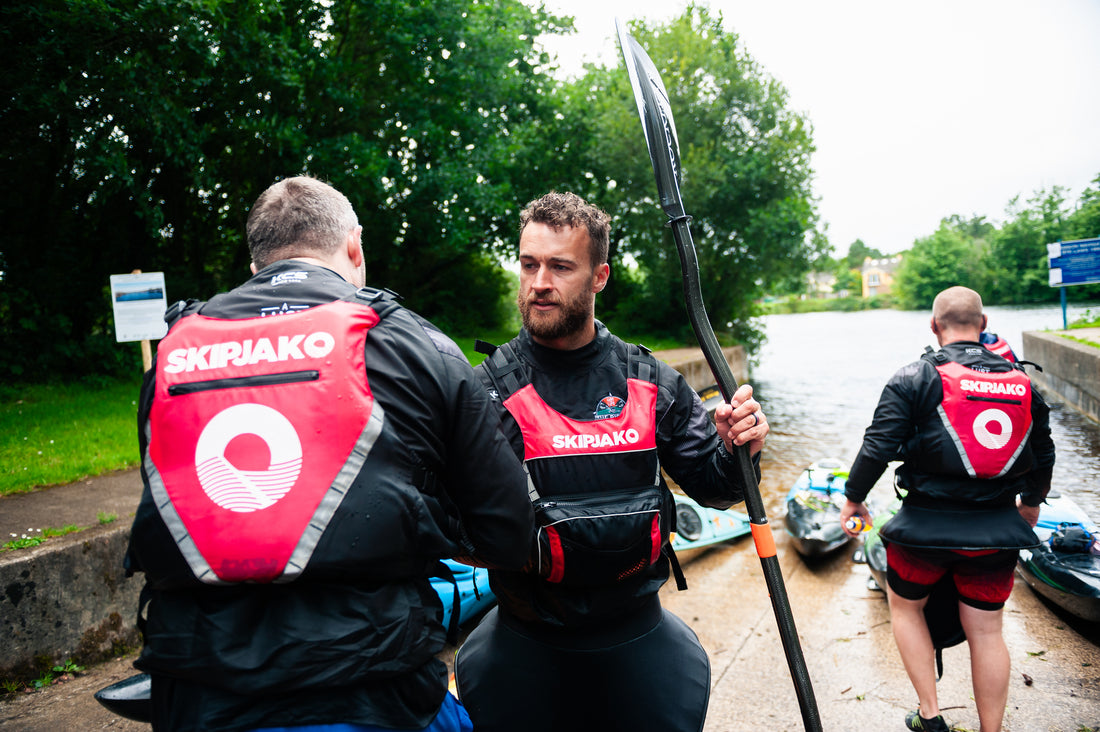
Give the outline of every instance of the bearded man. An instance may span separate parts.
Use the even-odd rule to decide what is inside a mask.
[[[661,467],[698,503],[723,510],[743,500],[744,487],[733,451],[746,443],[756,466],[769,428],[748,384],[718,408],[713,424],[700,400],[681,375],[641,347],[625,343],[594,318],[595,297],[608,283],[609,216],[572,193],[550,193],[528,204],[520,216],[518,305],[524,329],[476,369],[499,412],[502,429],[525,466],[538,522],[527,567],[519,571],[490,570],[490,582],[500,604],[476,628],[456,656],[457,690],[478,730],[648,730],[698,732],[704,723],[709,695],[710,663],[693,630],[661,606],[657,592],[677,567],[668,543],[675,503],[661,473]]]

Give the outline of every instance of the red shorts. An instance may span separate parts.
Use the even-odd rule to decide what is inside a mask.
[[[972,551],[968,550],[920,549],[889,543],[887,547],[887,578],[891,589],[901,597],[912,600],[923,599],[930,594],[934,585],[949,571],[952,575],[961,601],[976,608],[988,610],[1000,609],[1011,594],[1018,551],[996,549]]]

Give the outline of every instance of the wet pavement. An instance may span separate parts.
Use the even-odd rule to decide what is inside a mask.
[[[810,567],[789,546],[780,520],[773,520],[781,567],[824,730],[904,730],[903,715],[917,704],[894,647],[886,602],[882,592],[868,588],[868,568],[849,561],[854,544]],[[761,567],[748,536],[692,556],[684,566],[690,588],[680,594],[671,583],[662,590],[663,602],[696,630],[712,661],[712,692],[705,732],[805,729],[772,611]],[[1004,730],[1010,732],[1082,732],[1100,728],[1100,630],[1058,615],[1019,580],[1005,610],[1005,634],[1013,666]],[[120,719],[100,707],[91,696],[96,689],[132,674],[132,656],[89,669],[77,678],[35,693],[10,697],[0,704],[0,729],[27,732],[57,732],[61,730],[147,730],[147,726]],[[945,674],[938,687],[945,718],[958,730],[979,730],[971,693],[968,655],[964,644],[944,651]],[[674,673],[675,659],[655,673]],[[454,650],[448,648],[440,656],[450,662]]]
[[[780,563],[824,730],[904,730],[904,714],[916,707],[916,698],[894,646],[887,604],[881,591],[868,589],[868,567],[849,561],[854,544],[819,563],[808,565],[788,546],[783,529],[776,529]],[[748,540],[745,545],[719,549],[697,558],[688,566],[689,592],[678,594],[665,587],[665,605],[686,619],[698,633],[712,660],[712,692],[706,732],[740,732],[744,730],[796,730],[805,729],[758,560]],[[1013,669],[1004,730],[1017,732],[1082,732],[1100,727],[1100,628],[1074,627],[1053,612],[1021,581],[1016,586],[1005,610],[1005,634]],[[946,720],[958,730],[980,729],[971,695],[969,659],[965,644],[944,651],[944,677],[939,683],[939,701]]]

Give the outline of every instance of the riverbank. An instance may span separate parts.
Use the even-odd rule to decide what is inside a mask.
[[[1095,422],[1100,423],[1100,328],[1085,328],[1056,332],[1027,332],[1023,334],[1023,357],[1040,365],[1043,370],[1029,369],[1029,373],[1044,396],[1056,398],[1074,408]]]

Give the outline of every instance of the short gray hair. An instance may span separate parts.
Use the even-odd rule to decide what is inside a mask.
[[[319,255],[322,259],[332,254],[344,241],[348,233],[358,225],[358,219],[348,198],[328,184],[309,176],[299,176],[282,180],[272,185],[261,194],[252,208],[247,220],[246,232],[250,254],[257,269],[262,269],[276,261],[297,256]]]

